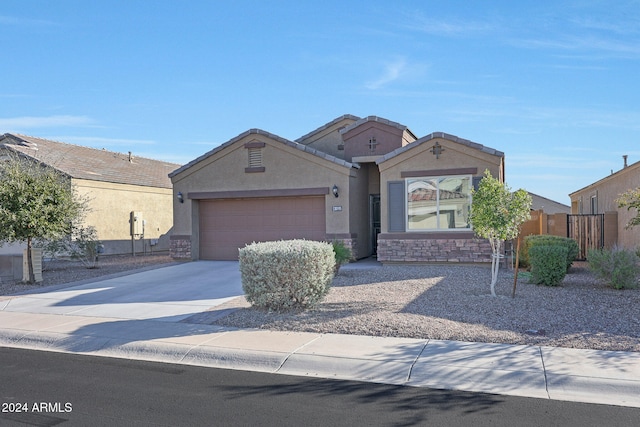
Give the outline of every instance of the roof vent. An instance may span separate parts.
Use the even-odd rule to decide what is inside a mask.
[[[131,151],[129,151],[128,154],[128,161],[131,162],[133,161],[133,156]]]
[[[624,165],[623,167],[626,168],[628,165],[628,161],[627,163],[628,157],[629,156],[625,154],[625,155],[621,156],[623,157]]]

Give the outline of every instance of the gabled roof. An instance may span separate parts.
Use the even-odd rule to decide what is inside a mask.
[[[17,134],[6,133],[0,137],[0,148],[5,148],[29,157],[51,167],[72,178],[114,183],[163,188],[173,187],[167,174],[180,165],[131,155],[70,144]]]
[[[376,164],[379,164],[418,146],[423,144],[428,143],[437,138],[443,139],[460,144],[461,144],[488,154],[500,157],[504,156],[503,152],[494,149],[459,137],[442,132],[434,132],[398,149],[386,154],[376,161]]]
[[[608,181],[617,179],[621,176],[627,173],[637,173],[637,171],[640,167],[640,161],[630,164],[615,172],[612,171],[611,174],[577,190],[570,193],[569,194],[570,197],[577,193],[581,192],[591,187],[594,187],[598,185]]]
[[[276,135],[260,129],[250,129],[202,155],[169,174],[170,178],[188,169],[194,165],[212,156],[228,147],[238,141],[250,135],[260,135],[283,144],[311,154],[342,166],[349,168],[353,167],[360,168],[359,164],[355,163],[351,163],[328,154],[299,143],[285,139]]]
[[[408,132],[417,139],[415,135],[408,127],[399,123],[395,122],[376,116],[370,116],[357,120],[356,122],[346,127],[340,131],[341,135],[365,123],[369,122],[373,122],[382,123],[392,127],[395,127],[403,131],[407,131]]]
[[[295,142],[299,143],[314,136],[314,135],[322,132],[323,131],[344,120],[352,120],[357,121],[361,119],[356,116],[350,114],[347,114],[340,116],[329,122],[310,132],[295,140]]]
[[[567,205],[547,198],[530,192],[529,193],[532,199],[532,204],[531,208],[534,210],[543,210],[547,214],[564,213],[571,214],[571,207]]]

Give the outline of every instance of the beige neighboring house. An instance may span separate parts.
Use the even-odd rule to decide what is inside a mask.
[[[125,154],[75,145],[22,135],[6,133],[0,136],[0,158],[3,151],[10,151],[27,157],[57,170],[67,177],[80,196],[86,196],[89,201],[89,211],[84,225],[96,227],[98,238],[104,243],[104,254],[129,254],[135,251],[136,254],[164,251],[169,250],[169,235],[172,225],[172,189],[168,173],[175,169],[180,165],[135,156],[135,154]],[[131,212],[136,212],[137,220],[134,224],[134,238],[132,242],[130,221]]]
[[[529,192],[532,199],[531,210],[542,210],[546,214],[550,215],[559,213],[570,214],[571,212],[571,207],[567,205],[560,203],[542,196]]]
[[[491,249],[486,241],[475,237],[468,220],[471,206],[471,191],[487,170],[504,182],[504,153],[439,131],[419,138],[404,125],[376,116],[363,118],[344,114],[294,141],[289,140],[259,129],[250,129],[170,173],[174,192],[174,227],[171,237],[171,255],[176,258],[220,260],[236,260],[238,249],[252,242],[297,238],[343,242],[352,249],[355,259],[375,255],[383,262],[490,262]]]
[[[570,194],[572,214],[605,214],[609,217],[617,217],[616,226],[612,227],[615,234],[613,242],[619,246],[629,249],[637,248],[640,244],[640,226],[629,229],[625,228],[628,223],[638,212],[634,209],[619,208],[616,201],[621,194],[640,187],[640,162],[628,165],[627,157],[623,156],[623,168],[612,173],[608,176]],[[604,237],[612,241],[610,235]]]

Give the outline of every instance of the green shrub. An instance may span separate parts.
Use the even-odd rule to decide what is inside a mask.
[[[312,306],[319,302],[328,292],[334,275],[336,260],[332,246],[328,243],[303,240],[291,240],[274,242],[254,243],[239,250],[239,262],[243,289],[249,302],[256,307],[277,311],[300,309]]]
[[[538,284],[543,284],[547,286],[557,286],[562,282],[566,274],[567,247],[563,246],[550,246],[536,245],[529,248],[529,257],[531,265],[531,278],[533,283]]]
[[[332,246],[334,254],[336,267],[335,268],[336,274],[340,267],[340,266],[348,262],[352,259],[352,255],[350,249],[346,247],[342,241],[333,241]]]
[[[640,274],[639,259],[637,254],[633,251],[615,247],[612,249],[593,249],[588,252],[588,261],[589,267],[597,277],[604,280],[616,289],[635,288],[638,286],[638,275]]]
[[[518,267],[524,269],[529,269],[530,267],[528,256],[528,252],[525,244],[521,244],[520,249],[518,253]]]
[[[568,271],[579,252],[579,248],[577,242],[573,239],[560,236],[548,235],[531,235],[526,237],[521,254],[524,265],[532,265],[529,254],[530,249],[535,246],[562,246],[567,249],[566,264],[566,271]]]

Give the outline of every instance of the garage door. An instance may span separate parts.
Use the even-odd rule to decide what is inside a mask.
[[[238,256],[238,249],[249,243],[285,239],[304,238],[310,240],[324,240],[326,235],[325,214],[325,196],[314,197],[287,197],[201,200],[199,212],[200,222],[200,258],[208,260],[236,260]]]

